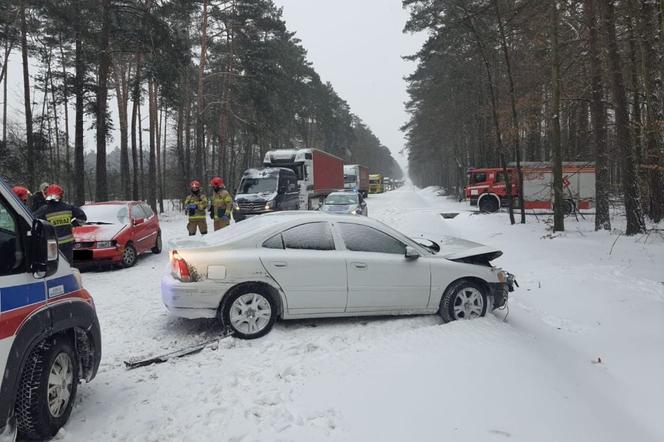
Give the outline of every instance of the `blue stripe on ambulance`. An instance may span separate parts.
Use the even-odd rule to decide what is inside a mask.
[[[0,288],[0,312],[5,312],[41,302],[46,301],[46,294],[44,282],[37,282],[39,283],[24,284],[17,286]]]
[[[0,312],[5,312],[38,303],[46,301],[47,297],[51,298],[71,293],[80,289],[77,279],[72,275],[67,275],[46,281],[46,284],[40,282],[9,287],[0,288]]]

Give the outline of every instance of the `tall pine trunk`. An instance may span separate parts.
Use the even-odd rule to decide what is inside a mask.
[[[554,200],[554,221],[553,232],[565,231],[564,223],[565,207],[563,190],[562,169],[562,154],[561,139],[560,116],[560,91],[561,87],[560,74],[559,35],[558,27],[559,25],[559,16],[557,0],[553,0],[551,6],[552,15],[551,28],[552,60],[552,77],[551,140],[553,182]]]
[[[196,130],[195,149],[195,170],[194,172],[199,180],[205,180],[206,178],[204,169],[205,151],[204,116],[205,110],[205,89],[204,85],[208,38],[207,32],[208,22],[208,0],[203,0],[203,10],[201,36],[201,45],[198,78],[197,101]]]
[[[608,65],[615,105],[615,121],[618,147],[621,154],[621,160],[622,184],[627,223],[626,230],[626,235],[632,235],[643,232],[646,228],[640,202],[640,192],[634,159],[634,155],[629,124],[628,106],[620,56],[616,34],[614,0],[605,0],[598,2],[601,4],[602,28],[604,34],[608,60]]]
[[[639,24],[638,29],[640,43],[645,101],[646,106],[645,119],[645,161],[648,167],[649,198],[646,205],[649,215],[656,223],[664,218],[664,175],[659,168],[663,166],[661,150],[661,137],[662,129],[659,125],[658,116],[661,116],[661,104],[659,100],[657,88],[659,82],[657,65],[657,55],[655,47],[657,43],[655,37],[658,32],[654,19],[656,18],[657,10],[654,0],[641,0],[640,16],[637,20]]]
[[[36,188],[35,171],[35,157],[33,141],[33,133],[32,106],[30,90],[29,61],[27,38],[27,30],[26,5],[24,0],[21,4],[21,43],[24,98],[25,119],[26,127],[26,152],[27,158],[26,181],[30,189]]]
[[[132,200],[139,200],[139,184],[141,177],[138,159],[137,132],[136,134],[138,119],[140,114],[141,88],[142,58],[142,54],[136,54],[136,65],[135,78],[133,79],[132,90],[132,103],[131,126],[131,139],[132,161],[133,178],[132,185]]]
[[[156,187],[157,183],[156,168],[156,144],[157,116],[155,90],[154,80],[148,78],[149,126],[149,152],[148,175],[148,193],[147,202],[156,213],[157,209],[157,191]]]
[[[526,224],[525,209],[523,191],[523,172],[521,168],[521,156],[520,139],[517,110],[516,109],[516,95],[510,57],[506,39],[505,32],[499,5],[498,0],[494,0],[494,6],[498,23],[500,36],[500,42],[506,65],[509,83],[509,90],[511,109],[511,121],[513,134],[512,136],[514,145],[513,148],[518,180],[518,198],[520,210],[520,223]],[[509,208],[511,220],[513,218],[513,202],[511,197]],[[509,190],[511,195],[512,191],[510,186]]]
[[[75,75],[74,84],[75,106],[75,125],[74,168],[73,181],[75,200],[75,204],[80,205],[85,204],[85,178],[84,155],[84,105],[85,95],[84,91],[85,71],[82,37],[82,16],[78,1],[75,9],[77,14],[75,21]]]
[[[131,73],[128,64],[122,56],[115,58],[113,68],[116,91],[116,98],[118,109],[118,121],[120,128],[120,162],[121,190],[122,198],[128,201],[131,197],[131,183],[128,140],[129,136],[128,131],[128,110],[129,92],[128,79]]]
[[[596,0],[584,0],[584,11],[589,33],[589,64],[591,80],[591,113],[593,136],[593,144],[596,166],[595,170],[596,186],[595,201],[596,207],[595,230],[611,230],[609,207],[609,195],[610,185],[609,162],[607,143],[607,114],[603,99],[602,63],[600,58],[598,28],[597,23]]]
[[[111,62],[110,51],[111,0],[103,0],[102,7],[102,25],[99,43],[99,59],[96,113],[96,182],[95,197],[96,201],[107,201],[109,196],[108,190],[106,157],[107,113],[108,79]]]

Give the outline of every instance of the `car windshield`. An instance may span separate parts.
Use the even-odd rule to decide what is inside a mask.
[[[80,208],[85,212],[87,219],[86,224],[128,224],[128,205],[111,205],[101,204],[99,205],[86,205]]]
[[[343,194],[339,193],[337,194],[331,194],[327,197],[325,201],[325,205],[350,205],[357,204],[357,194],[347,193]]]
[[[277,190],[278,178],[275,176],[264,176],[266,177],[247,178],[249,177],[242,178],[240,185],[238,189],[238,194],[251,194],[272,193]]]

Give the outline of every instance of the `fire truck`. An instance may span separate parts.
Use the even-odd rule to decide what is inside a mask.
[[[495,212],[508,204],[510,192],[506,187],[506,176],[503,168],[473,168],[468,170],[465,191],[465,196],[472,206],[477,206],[481,212]],[[577,210],[586,210],[592,207],[595,195],[595,168],[594,163],[584,162],[563,162],[563,188],[565,203],[565,212],[571,213]],[[553,175],[551,163],[541,162],[522,162],[524,207],[529,209],[552,210],[554,198],[553,189]],[[515,207],[518,205],[518,175],[515,167],[511,164],[506,170],[510,177],[511,191]]]

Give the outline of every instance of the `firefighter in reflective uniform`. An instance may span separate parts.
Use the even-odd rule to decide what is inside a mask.
[[[190,183],[191,194],[186,197],[184,204],[185,210],[188,216],[188,220],[187,229],[190,236],[195,236],[197,228],[203,236],[207,233],[206,210],[208,205],[208,201],[206,196],[200,192],[200,184],[196,179]]]
[[[12,189],[13,193],[22,201],[24,205],[28,206],[29,199],[31,195],[30,191],[26,188],[22,186],[14,186]]]
[[[226,190],[223,179],[219,177],[215,177],[210,181],[213,188],[213,194],[210,206],[210,216],[214,221],[214,230],[216,231],[228,226],[230,223],[233,202],[231,194]]]
[[[74,245],[73,226],[78,226],[84,224],[87,219],[86,215],[80,208],[66,203],[62,201],[64,194],[62,187],[56,184],[50,184],[46,190],[45,194],[46,204],[37,210],[34,214],[35,218],[44,219],[54,226],[57,236],[59,249],[71,264],[73,261],[73,249]]]

